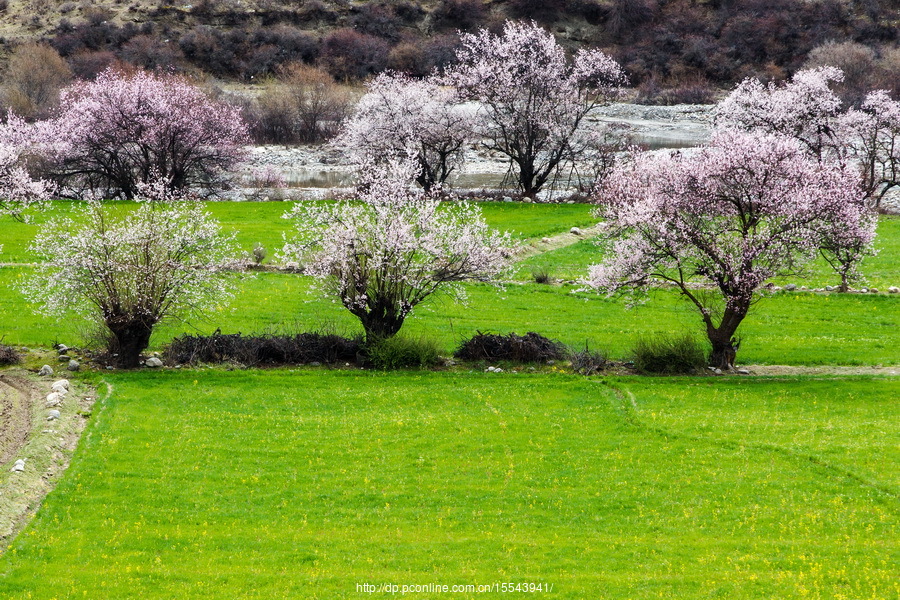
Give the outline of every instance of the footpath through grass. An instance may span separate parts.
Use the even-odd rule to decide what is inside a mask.
[[[498,581],[553,584],[553,598],[895,598],[898,592],[899,504],[896,475],[900,385],[897,379],[644,379],[594,380],[547,374],[190,371],[117,374],[108,378],[115,390],[105,406],[96,406],[90,427],[63,482],[0,560],[0,597],[7,599],[238,598],[363,598],[356,584],[490,584]],[[499,594],[415,594],[417,598],[500,596]]]

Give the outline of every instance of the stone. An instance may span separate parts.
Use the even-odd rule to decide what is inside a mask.
[[[573,227],[570,229],[570,233],[576,235],[582,235],[582,231],[581,230],[579,227]]]
[[[722,374],[722,370],[718,368],[714,368],[713,373],[716,375],[720,375]]]
[[[871,293],[875,294],[879,292],[880,291],[876,288],[870,288],[869,291],[869,293]]]
[[[736,373],[743,375],[749,375],[750,373],[750,371],[746,369],[742,368],[736,370]]]
[[[17,459],[19,460],[15,461],[14,465],[11,470],[13,472],[23,472],[25,468],[25,459]]]
[[[866,287],[864,287],[860,289],[859,292],[864,294],[869,292],[869,289]]]
[[[51,386],[51,390],[55,392],[64,393],[68,392],[70,388],[69,380],[65,379],[61,379],[54,382]]]
[[[835,287],[830,285],[827,285],[824,290],[830,292],[835,290]]]
[[[896,286],[890,286],[887,291],[891,294],[895,294],[900,293],[900,289]]]
[[[551,239],[547,237],[543,237],[541,241],[543,242],[541,243],[547,244],[551,243],[552,240]]]
[[[69,361],[67,367],[68,370],[74,372],[79,371],[80,367],[80,363],[73,359]]]
[[[317,361],[313,361],[309,363],[309,366],[316,367],[321,366],[321,363]]]
[[[793,291],[797,289],[797,286],[794,284],[788,284],[783,287],[783,289],[786,291]]]
[[[52,408],[58,406],[62,403],[63,396],[57,392],[51,392],[46,398],[46,408]]]
[[[47,420],[49,421],[56,420],[60,418],[61,414],[59,410],[54,409],[49,411],[48,412]]]
[[[56,346],[56,347],[60,355],[65,354],[66,354],[69,349],[69,347],[64,344],[60,344]]]
[[[63,354],[58,357],[59,362],[66,362],[70,360],[71,360],[71,357],[69,355]]]
[[[502,199],[503,202],[513,202],[513,199],[509,196],[504,196]]]
[[[807,291],[808,289],[808,287],[804,285],[805,286],[800,286],[800,288],[798,288],[802,291]]]
[[[52,376],[54,372],[52,368],[48,365],[43,365],[40,370],[39,373],[40,376]]]
[[[163,361],[156,357],[152,357],[147,359],[145,363],[146,366],[152,368],[159,368],[163,366]]]

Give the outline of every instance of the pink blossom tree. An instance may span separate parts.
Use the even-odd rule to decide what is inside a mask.
[[[27,219],[27,209],[48,201],[55,188],[50,182],[33,179],[26,168],[26,157],[39,142],[35,134],[35,128],[26,123],[21,119],[10,113],[6,123],[0,125],[0,215],[10,216],[17,220]]]
[[[463,162],[464,146],[471,138],[470,116],[458,105],[455,91],[441,86],[432,78],[414,79],[403,74],[383,73],[370,83],[367,92],[356,106],[353,115],[345,124],[335,144],[345,150],[356,165],[383,164],[412,157],[418,165],[416,181],[427,191],[444,182]]]
[[[754,79],[746,79],[716,108],[716,123],[719,128],[761,132],[788,137],[800,142],[808,155],[824,164],[844,165],[853,164],[861,171],[864,195],[870,208],[877,210],[881,199],[887,191],[900,184],[900,106],[883,91],[870,92],[859,109],[842,110],[840,99],[830,85],[843,80],[842,70],[826,66],[798,71],[790,81],[765,85]],[[821,256],[841,278],[839,291],[848,292],[850,283],[863,279],[858,269],[864,257],[874,254],[875,217],[866,217],[872,226],[847,231],[837,227],[831,231],[832,239],[825,238],[820,247]]]
[[[140,353],[146,349],[155,326],[168,319],[186,316],[227,301],[232,295],[231,279],[223,272],[235,259],[233,236],[223,236],[217,222],[195,202],[170,201],[166,184],[142,188],[137,191],[156,195],[156,200],[142,202],[136,209],[123,213],[120,207],[104,205],[92,200],[79,209],[75,218],[56,218],[42,228],[31,248],[42,260],[34,275],[26,279],[21,289],[31,301],[39,303],[47,314],[79,313],[103,326],[108,334],[108,350],[120,367],[129,368],[139,365]]]
[[[107,70],[91,82],[80,82],[62,90],[59,114],[50,125],[58,137],[54,150],[57,175],[60,181],[78,194],[86,190],[102,196],[135,197],[139,185],[158,177],[165,179],[173,190],[182,190],[192,185],[212,190],[222,185],[222,175],[241,159],[243,146],[250,140],[238,109],[212,100],[200,89],[181,77],[142,72],[128,73]]]
[[[798,273],[818,252],[825,236],[839,228],[861,238],[873,225],[867,218],[857,172],[810,159],[797,140],[757,133],[720,132],[708,146],[691,155],[643,153],[618,168],[596,191],[602,217],[607,220],[607,261],[590,268],[589,286],[612,293],[623,288],[642,289],[657,280],[672,283],[699,311],[712,347],[709,364],[724,369],[733,367],[738,345],[737,332],[765,282],[774,277]]]
[[[479,134],[486,138],[488,147],[509,157],[519,187],[525,195],[534,196],[553,177],[561,165],[573,158],[571,140],[588,114],[596,107],[616,96],[626,81],[622,68],[610,57],[597,49],[581,49],[570,62],[552,34],[533,23],[506,22],[502,35],[495,35],[486,30],[461,36],[461,46],[457,53],[458,63],[446,73],[445,82],[458,88],[462,98],[479,102]]]
[[[416,165],[392,163],[387,169],[371,168],[363,172],[365,191],[356,202],[322,204],[300,203],[283,216],[294,222],[295,236],[285,244],[282,256],[305,265],[305,272],[323,281],[327,292],[339,298],[344,307],[360,320],[369,344],[395,335],[413,309],[439,289],[447,290],[458,300],[463,292],[455,283],[467,280],[485,280],[498,272],[507,263],[512,247],[510,236],[490,230],[476,206],[463,202],[444,207],[436,197],[409,186],[418,170]]]
[[[807,153],[819,160],[839,158],[846,154],[846,141],[839,135],[842,131],[838,124],[842,111],[840,99],[830,87],[830,83],[843,81],[843,71],[834,67],[818,67],[797,72],[789,81],[765,85],[755,78],[746,78],[715,108],[715,123],[717,128],[742,131],[752,131],[784,136],[798,140]]]
[[[877,90],[867,94],[859,109],[850,110],[841,117],[841,125],[844,137],[849,140],[850,151],[860,167],[862,173],[864,190],[873,209],[877,210],[883,198],[891,189],[900,187],[900,102],[891,98],[887,91]]]

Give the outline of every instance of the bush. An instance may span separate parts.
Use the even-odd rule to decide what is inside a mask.
[[[53,48],[43,44],[25,44],[17,48],[10,57],[4,82],[4,100],[5,108],[26,119],[45,117],[58,103],[60,90],[72,78],[72,73],[68,65]]]
[[[591,351],[586,344],[583,350],[573,350],[570,354],[570,359],[573,370],[577,373],[588,376],[597,373],[609,364],[606,353],[601,351]]]
[[[522,336],[511,333],[507,335],[485,334],[480,332],[462,344],[453,356],[465,360],[483,360],[492,361],[503,360],[522,363],[541,362],[564,358],[566,353],[564,345],[533,332],[529,332]]]
[[[378,340],[366,347],[367,358],[372,367],[379,369],[386,370],[415,367],[431,367],[439,363],[440,348],[434,340],[424,337],[393,336],[389,338]]]
[[[347,338],[331,333],[310,332],[293,335],[273,335],[245,336],[238,334],[224,335],[219,330],[208,336],[185,335],[172,341],[163,353],[167,363],[174,364],[212,363],[219,362],[235,362],[249,366],[270,365],[292,365],[316,362],[327,364],[355,361],[361,350],[361,338]]]
[[[17,364],[21,361],[21,357],[17,351],[12,347],[0,344],[0,366],[5,366]]]
[[[485,6],[482,0],[442,0],[431,14],[432,23],[434,27],[442,29],[459,30],[464,31],[474,29],[484,24],[486,16]]]
[[[532,276],[534,281],[539,284],[551,284],[554,280],[550,268],[545,266],[537,266],[532,269]]]
[[[334,31],[323,39],[320,60],[323,66],[336,80],[343,81],[358,80],[384,70],[387,64],[390,46],[382,39],[347,28]]]
[[[648,373],[675,374],[689,374],[702,370],[707,362],[707,350],[705,346],[690,334],[676,335],[657,334],[656,336],[639,338],[632,351],[632,358],[635,367],[638,371]]]

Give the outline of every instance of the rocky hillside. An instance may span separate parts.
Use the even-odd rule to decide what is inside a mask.
[[[497,26],[506,19],[534,19],[554,31],[568,46],[597,45],[616,55],[648,102],[708,101],[711,89],[728,86],[750,74],[774,79],[790,74],[808,60],[851,63],[845,66],[862,74],[868,85],[897,86],[900,72],[900,53],[897,49],[900,7],[895,0],[519,0],[336,1],[318,0],[202,0],[185,4],[134,0],[0,0],[0,55],[7,56],[22,42],[44,41],[56,49],[77,76],[89,77],[117,60],[147,68],[165,68],[208,73],[221,78],[250,82],[275,72],[285,62],[299,61],[320,65],[340,80],[357,80],[386,68],[421,74],[452,59],[458,31]]]

